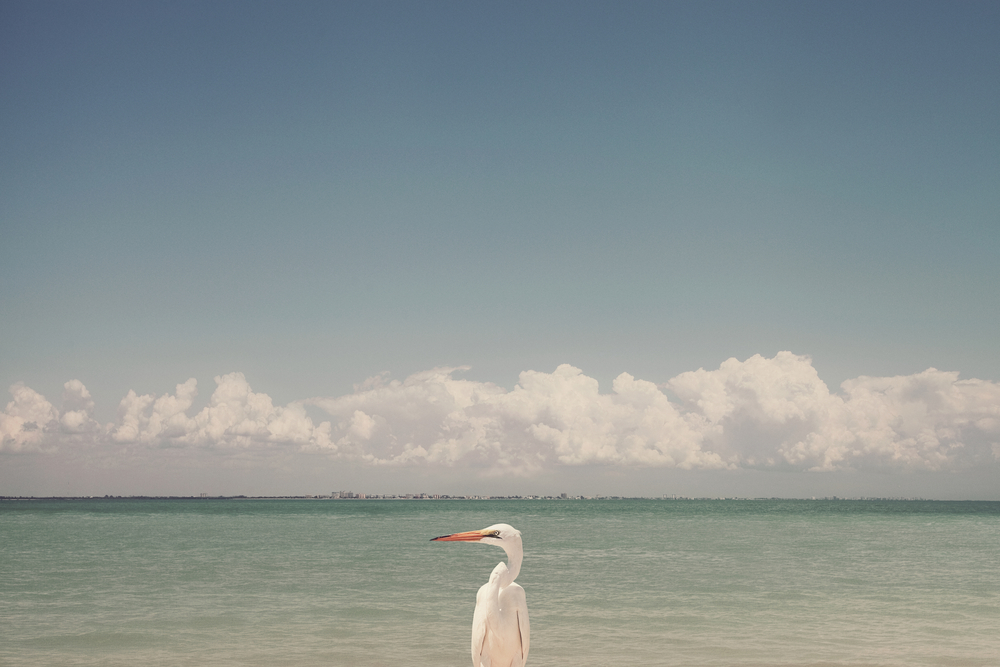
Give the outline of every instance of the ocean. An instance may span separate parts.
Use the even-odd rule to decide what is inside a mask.
[[[1000,665],[1000,502],[759,500],[395,500],[85,499],[0,501],[0,664],[14,666],[245,666],[468,666],[470,628],[476,592],[504,553],[481,544],[429,542],[431,537],[506,522],[521,530],[526,554],[518,581],[526,591],[531,623],[530,666],[920,666],[982,667]]]

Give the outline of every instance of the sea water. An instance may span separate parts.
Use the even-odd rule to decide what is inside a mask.
[[[1000,666],[1000,503],[911,501],[553,500],[148,500],[0,500],[0,664],[16,666],[55,665],[287,665],[416,666],[469,665],[470,628],[476,592],[504,552],[481,544],[429,542],[435,536],[507,522],[522,531],[525,554],[519,581],[526,591],[532,629],[529,666],[861,666]]]

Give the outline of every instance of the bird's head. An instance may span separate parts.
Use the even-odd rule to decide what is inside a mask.
[[[520,548],[521,540],[521,532],[506,524],[496,524],[483,529],[464,532],[432,538],[432,541],[449,541],[478,542],[502,547],[507,551],[515,544]]]

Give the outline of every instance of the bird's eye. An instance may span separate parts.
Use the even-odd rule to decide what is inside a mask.
[[[500,531],[496,530],[492,533],[494,537],[499,537],[500,533]]]

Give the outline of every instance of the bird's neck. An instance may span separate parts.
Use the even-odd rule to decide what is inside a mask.
[[[508,558],[507,569],[508,573],[501,582],[501,587],[505,587],[515,580],[519,573],[523,556],[522,550],[518,548],[505,549]]]

